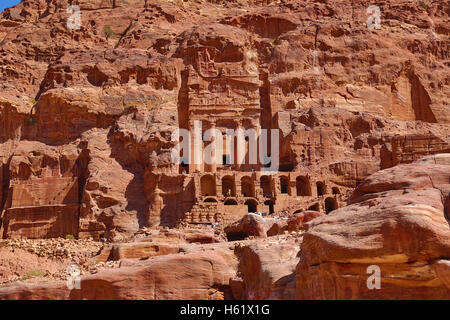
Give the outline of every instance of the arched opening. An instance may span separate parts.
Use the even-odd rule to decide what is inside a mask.
[[[216,194],[216,189],[215,180],[213,176],[209,175],[204,175],[200,180],[201,188],[201,192],[202,196],[215,196]]]
[[[262,176],[260,179],[260,183],[264,198],[265,197],[271,197],[272,193],[272,182],[271,177],[267,176]]]
[[[231,176],[226,176],[222,178],[222,194],[227,197],[233,196],[232,197],[236,196],[236,191],[235,187],[234,178]]]
[[[332,194],[340,194],[340,191],[338,187],[333,187],[332,190]]]
[[[289,182],[288,178],[285,176],[281,176],[280,179],[280,185],[281,193],[284,194],[288,194],[288,190]]]
[[[253,213],[257,212],[257,202],[254,200],[250,199],[245,202],[245,206],[246,204],[248,208],[248,213]]]
[[[237,205],[237,201],[233,199],[227,199],[224,204],[225,205]]]
[[[269,213],[271,216],[274,212],[274,205],[273,201],[267,200],[269,201],[265,201],[264,204],[268,206],[269,206]]]
[[[338,207],[336,200],[333,198],[329,198],[325,199],[325,208],[326,214],[330,213],[332,211],[337,209]]]
[[[208,198],[203,201],[207,203],[213,203],[218,201],[214,198]]]
[[[319,181],[320,182],[316,182],[317,194],[319,196],[321,196],[325,194],[326,193],[325,191],[325,187],[324,183]]]
[[[309,207],[308,210],[316,211],[320,211],[319,204],[320,203],[315,203],[315,204]]]
[[[255,190],[253,181],[250,177],[246,176],[241,179],[241,191],[243,196],[246,197],[254,197],[255,193]]]
[[[310,180],[306,177],[302,177],[300,176],[296,178],[296,182],[297,196],[311,196],[311,189],[309,181]]]

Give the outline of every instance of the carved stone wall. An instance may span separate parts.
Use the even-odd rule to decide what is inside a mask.
[[[78,232],[78,219],[79,213],[78,192],[78,179],[67,177],[47,177],[29,180],[18,180],[12,181],[9,190],[7,204],[7,209],[5,210],[3,222],[4,237],[9,238],[16,238],[20,237],[33,238],[44,238],[63,237],[67,235],[71,235],[76,236]]]

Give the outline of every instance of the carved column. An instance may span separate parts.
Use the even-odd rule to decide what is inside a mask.
[[[240,122],[237,127],[236,136],[236,146],[235,144],[236,152],[236,170],[240,172],[241,166],[245,161],[245,140],[243,134],[243,128]]]
[[[216,137],[216,133],[214,130],[214,134],[211,139],[211,172],[215,173],[217,170],[216,151],[216,139],[219,137]],[[217,129],[214,121],[211,125],[210,129],[213,130]]]

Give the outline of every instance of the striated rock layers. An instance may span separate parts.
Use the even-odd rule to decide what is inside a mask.
[[[379,2],[381,21],[380,29],[367,28],[369,0],[287,0],[183,1],[151,0],[105,1],[87,0],[25,0],[0,14],[0,238],[15,242],[19,238],[92,239],[112,242],[97,256],[95,261],[121,267],[83,276],[81,290],[69,292],[63,283],[40,284],[30,283],[12,284],[0,289],[0,298],[125,299],[351,299],[449,298],[450,133],[449,78],[449,1],[426,2],[403,0]],[[200,123],[199,136],[212,129],[216,134],[195,139],[179,155],[181,162],[174,162],[172,152],[179,142],[176,129],[194,130]],[[367,288],[367,269],[374,265],[381,270],[381,290]],[[211,150],[215,157],[211,163],[194,161],[194,150]],[[66,9],[73,4],[80,8],[80,28],[69,28],[74,12]],[[264,130],[277,131],[260,146]],[[248,132],[246,137],[233,136],[230,130]],[[255,154],[263,159],[250,163]],[[2,270],[7,275],[14,267]]]
[[[123,239],[143,227],[177,226],[180,222],[227,225],[239,220],[248,212],[291,213],[309,210],[327,213],[343,206],[354,188],[371,173],[403,163],[410,163],[424,156],[449,151],[450,135],[448,48],[448,2],[434,2],[426,6],[405,0],[380,3],[381,29],[368,29],[366,24],[369,1],[165,1],[77,1],[81,16],[80,29],[69,29],[67,7],[75,2],[64,0],[25,0],[0,14],[0,160],[1,238],[26,237],[33,238],[65,236]],[[174,164],[170,153],[175,144],[170,135],[178,128],[191,129],[195,121],[224,132],[228,129],[280,129],[279,144],[280,161],[277,174],[269,176],[260,173],[261,166],[228,166],[228,153],[220,163],[209,165]]]
[[[320,217],[310,222],[309,229],[303,236],[300,261],[296,270],[297,292],[300,299],[450,299],[450,165],[432,164],[421,161],[420,163],[401,165],[375,173],[358,186],[349,201],[349,206],[339,209],[324,217]],[[366,279],[373,273],[367,271],[370,266],[378,266],[380,271],[380,288],[369,290]]]

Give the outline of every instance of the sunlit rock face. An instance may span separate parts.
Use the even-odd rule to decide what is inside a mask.
[[[357,187],[349,201],[349,205],[333,212],[325,217],[320,217],[312,221],[303,237],[300,262],[296,270],[297,290],[300,299],[448,299],[450,291],[448,280],[450,262],[447,258],[450,252],[450,218],[449,220],[450,165],[429,164],[424,162],[402,165],[380,171],[370,176]],[[373,266],[379,271],[379,287],[375,288],[371,286],[374,282],[369,278],[373,273]]]
[[[26,0],[0,14],[0,237],[4,242],[64,238],[101,244],[110,240],[95,261],[121,264],[127,270],[111,270],[88,275],[85,291],[67,295],[58,284],[39,289],[11,287],[0,292],[0,297],[90,298],[203,299],[444,298],[448,293],[448,222],[450,203],[448,184],[450,141],[448,3],[395,0],[380,4],[370,12],[371,1],[225,0],[184,1],[172,0]],[[367,267],[380,264],[384,291],[370,290],[365,285]],[[198,150],[213,153],[213,162],[195,161]],[[121,284],[124,278],[143,283],[147,291]],[[0,276],[16,272],[9,262],[0,263]],[[177,281],[177,274],[187,275],[198,266],[197,279]],[[180,162],[174,161],[174,150],[183,142],[190,143],[179,155]],[[179,141],[176,129],[183,129],[193,135]],[[100,282],[115,290],[107,295],[98,288]],[[218,255],[199,254],[206,247]],[[265,131],[270,137],[260,146]],[[10,258],[19,266],[25,260]],[[159,287],[150,281],[169,283]],[[248,134],[239,138],[240,129]]]

